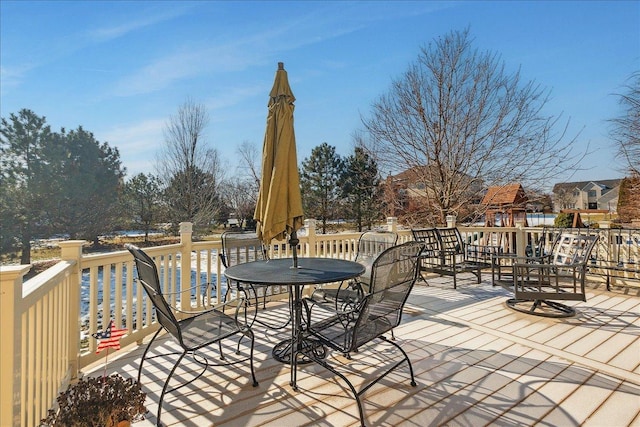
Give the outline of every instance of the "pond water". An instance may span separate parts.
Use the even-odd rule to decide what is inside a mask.
[[[122,296],[122,311],[123,327],[126,327],[127,297],[127,289],[126,285],[129,272],[124,266],[118,266],[122,268],[122,279],[121,283],[116,283],[116,266],[112,264],[110,275],[110,290],[109,317],[114,316],[115,306],[116,287],[120,285]],[[95,331],[89,331],[90,289],[90,273],[87,268],[82,274],[81,291],[81,304],[80,309],[82,338]],[[192,266],[190,287],[200,284],[199,296],[203,293],[208,283],[212,287],[217,284],[215,273],[208,278],[206,272],[201,272],[199,278],[196,277],[196,262],[195,251],[192,255]],[[97,292],[98,315],[97,322],[99,328],[106,326],[107,321],[103,322],[103,309],[102,305],[103,301],[104,290],[103,286],[99,286]],[[131,290],[133,318],[138,319],[137,311],[138,287],[134,284]],[[181,288],[180,277],[180,261],[177,264],[177,271],[176,292],[180,292]],[[100,268],[97,274],[97,283],[102,284],[104,280],[104,270]],[[222,295],[226,292],[226,278],[223,276],[220,281]],[[191,291],[192,301],[195,301],[196,293],[196,288]],[[162,268],[159,271],[159,275],[162,279],[164,272]],[[212,251],[212,257],[217,257],[216,251]],[[207,261],[205,256],[201,261],[201,264]],[[146,304],[143,304],[143,309],[146,309]],[[143,318],[147,313],[142,313]]]

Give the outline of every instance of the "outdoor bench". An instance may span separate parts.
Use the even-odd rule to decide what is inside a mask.
[[[481,269],[490,267],[492,256],[501,252],[501,247],[483,246],[466,244],[457,228],[420,228],[411,230],[415,240],[424,244],[424,248],[420,255],[421,265],[421,271],[442,275],[453,276],[454,289],[457,289],[457,275],[461,273],[471,273],[477,277],[477,283],[481,283]]]

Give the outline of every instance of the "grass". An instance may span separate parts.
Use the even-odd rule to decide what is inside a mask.
[[[144,242],[144,237],[133,237],[119,236],[114,238],[100,241],[100,245],[95,245],[87,243],[83,247],[83,253],[85,254],[123,250],[126,243],[132,243],[142,247],[158,246],[179,243],[180,238],[176,236],[150,236],[148,242]],[[31,260],[32,268],[24,279],[28,279],[44,271],[57,263],[61,257],[61,249],[57,246],[51,247],[40,247],[31,249]],[[14,251],[0,254],[0,265],[20,264],[21,255],[21,251]]]

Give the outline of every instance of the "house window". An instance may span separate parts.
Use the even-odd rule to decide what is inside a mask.
[[[597,194],[596,190],[592,190],[588,191],[588,197],[590,198],[594,198],[598,195]]]
[[[578,197],[580,194],[581,193],[577,190],[573,192],[573,196],[576,197]]]

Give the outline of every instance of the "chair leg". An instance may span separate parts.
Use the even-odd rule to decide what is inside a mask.
[[[254,351],[255,335],[254,337],[253,331],[249,330],[247,330],[242,332],[250,338],[250,353],[249,355],[250,367],[252,378],[252,383],[253,387],[257,387],[259,384],[256,378],[254,367],[253,357]]]
[[[340,377],[347,385],[351,391],[356,401],[358,407],[359,415],[360,422],[362,427],[365,427],[364,418],[364,411],[362,403],[360,398],[360,394],[355,388],[352,383],[348,380],[346,376],[338,371],[330,365],[325,361],[321,359],[314,358],[313,360],[320,365],[334,374]]]
[[[161,425],[160,420],[163,400],[168,387],[170,381],[177,368],[181,361],[187,353],[187,351],[183,352],[175,363],[173,367],[164,384],[158,403],[158,409],[156,419],[156,425],[159,426]]]
[[[380,339],[396,347],[402,354],[402,359],[396,363],[384,373],[368,384],[359,391],[356,390],[352,383],[348,380],[346,376],[333,367],[323,358],[314,357],[310,355],[311,359],[328,370],[341,378],[349,387],[357,403],[361,425],[363,427],[365,426],[364,419],[364,411],[360,396],[368,390],[368,389],[390,373],[406,361],[408,365],[411,379],[410,383],[413,387],[417,386],[411,361],[410,360],[406,352],[395,342],[390,340],[383,336],[379,336]],[[349,353],[345,356],[350,359]]]
[[[162,329],[163,328],[159,328],[153,336],[152,338],[147,345],[141,359],[138,371],[137,381],[140,383],[143,364],[146,358],[146,356],[152,344]]]
[[[391,344],[397,348],[403,355],[403,360],[406,360],[409,367],[410,374],[411,380],[411,385],[415,387],[417,384],[415,380],[414,372],[412,366],[412,364],[406,352],[397,343],[387,339],[383,336],[380,336],[381,339]],[[392,370],[394,369],[402,363],[402,361],[400,361],[396,366],[391,369]]]

